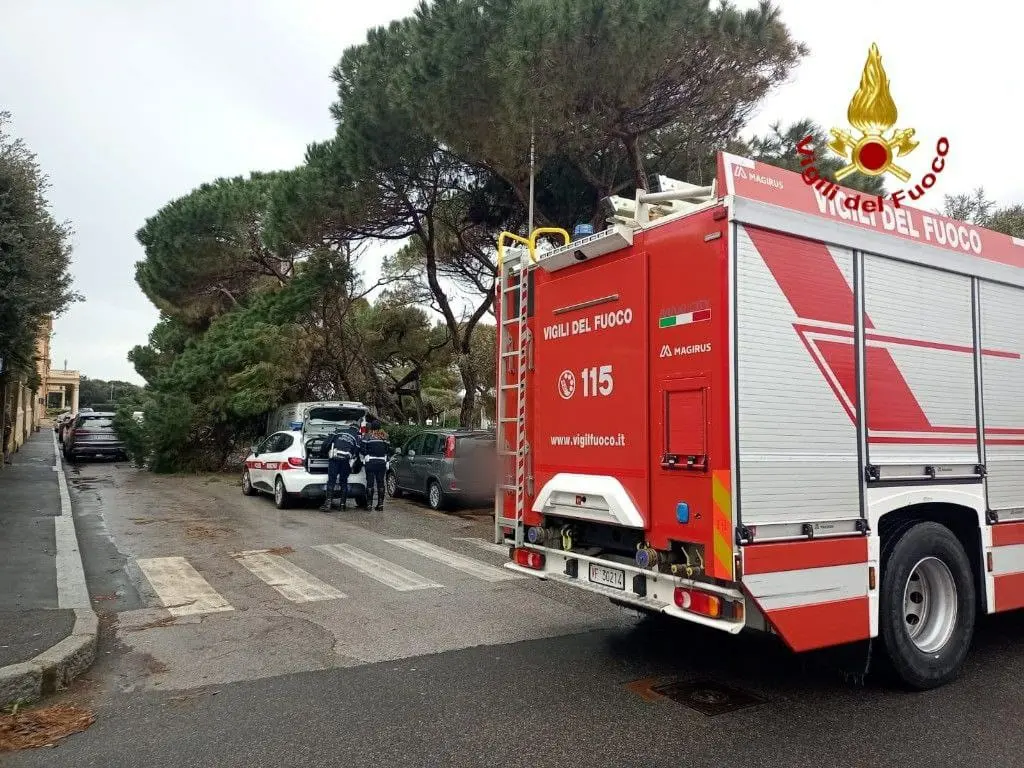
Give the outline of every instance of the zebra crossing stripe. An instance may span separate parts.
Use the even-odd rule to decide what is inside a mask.
[[[508,559],[509,551],[509,547],[505,545],[495,543],[478,538],[472,537],[456,537],[456,541],[462,541],[471,543],[487,551],[499,554]]]
[[[386,539],[389,543],[446,565],[476,578],[490,582],[497,582],[525,578],[525,577],[501,568],[498,568],[418,539]]]
[[[267,550],[251,550],[233,554],[233,558],[258,578],[273,588],[291,602],[310,602],[346,598],[345,594],[282,557],[271,553]]]
[[[235,610],[191,565],[184,557],[141,558],[136,562],[167,610],[174,616],[180,616],[229,611]]]
[[[313,548],[381,583],[397,591],[408,591],[442,587],[443,585],[429,580],[401,566],[346,544],[315,545]]]

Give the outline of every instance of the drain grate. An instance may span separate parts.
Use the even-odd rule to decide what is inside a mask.
[[[650,687],[652,692],[687,706],[709,716],[714,716],[765,703],[766,700],[748,692],[739,690],[716,682],[687,680],[670,682]]]

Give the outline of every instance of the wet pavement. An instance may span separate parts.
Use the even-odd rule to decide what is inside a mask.
[[[1024,750],[1024,613],[983,618],[963,677],[944,688],[923,694],[906,694],[873,677],[864,685],[844,679],[820,657],[791,655],[772,637],[756,634],[736,637],[621,610],[595,596],[529,579],[497,579],[504,556],[488,543],[492,526],[485,514],[448,515],[431,512],[416,501],[391,501],[385,514],[359,511],[326,515],[312,507],[278,511],[268,497],[244,498],[235,476],[155,477],[118,462],[68,467],[93,603],[103,619],[99,657],[91,672],[62,698],[97,711],[92,728],[46,749],[7,755],[10,766],[318,766],[354,765],[457,766],[835,765],[1011,766]]]
[[[624,624],[631,618],[605,601],[575,591],[555,589],[500,568],[507,555],[488,540],[493,530],[486,510],[463,510],[454,514],[434,513],[415,500],[389,500],[383,513],[351,509],[324,515],[314,504],[278,511],[269,496],[244,497],[235,475],[155,476],[120,462],[68,464],[68,477],[93,605],[108,627],[111,663],[102,658],[91,677],[103,680],[105,689],[121,691],[180,689],[391,660],[461,648],[518,641]]]
[[[53,470],[55,459],[52,430],[44,428],[32,434],[19,451],[11,455],[11,463],[0,470],[0,666],[27,661],[66,637],[74,623],[73,611],[59,609],[56,570],[55,518],[61,515],[57,478]]]

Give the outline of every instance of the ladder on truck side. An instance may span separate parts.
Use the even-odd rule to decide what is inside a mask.
[[[498,241],[498,315],[499,319],[496,400],[496,442],[500,467],[499,483],[495,497],[495,543],[505,543],[505,529],[512,528],[514,547],[523,546],[527,473],[526,463],[529,450],[526,428],[528,349],[531,342],[528,324],[530,271],[536,265],[536,243],[538,235],[559,234],[567,245],[570,239],[568,232],[558,228],[538,228],[527,239],[509,232],[501,232]],[[510,495],[514,496],[512,515],[508,516],[506,501]],[[518,248],[506,250],[505,240],[511,240],[521,244]],[[509,426],[514,426],[514,438],[508,441]]]

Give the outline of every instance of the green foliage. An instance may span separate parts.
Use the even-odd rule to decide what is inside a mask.
[[[146,252],[146,258],[136,264],[136,280],[149,299],[163,312],[190,327],[203,330],[214,317],[242,305],[265,285],[282,284],[291,273],[293,262],[291,253],[280,245],[282,238],[278,232],[274,238],[265,235],[263,228],[271,191],[280,174],[253,173],[249,178],[218,179],[169,204],[148,220],[136,235]]]
[[[1018,238],[1024,238],[1024,205],[1019,204],[997,209],[995,202],[987,197],[983,188],[979,187],[969,194],[946,195],[942,212],[945,216],[974,224]]]
[[[47,197],[48,183],[33,154],[20,139],[15,138],[7,131],[11,113],[0,111],[0,356],[4,361],[4,369],[30,375],[35,369],[35,346],[41,322],[46,315],[59,315],[72,303],[82,298],[72,290],[72,279],[69,272],[71,231],[69,225],[57,222],[50,212]]]
[[[182,352],[189,341],[197,337],[198,332],[189,328],[171,316],[161,313],[161,318],[149,335],[148,344],[135,346],[128,354],[128,359],[133,365],[137,373],[149,383],[154,383],[161,370],[166,367]]]
[[[782,81],[807,50],[791,39],[775,7],[767,3],[745,12],[723,2],[713,8],[702,0],[495,0],[483,3],[464,0],[421,3],[414,18],[377,35],[404,39],[405,55],[375,60],[374,65],[403,74],[390,76],[392,98],[413,100],[415,114],[443,144],[469,163],[492,170],[521,192],[526,178],[531,120],[542,168],[551,160],[572,162],[602,196],[624,182],[645,186],[647,168],[663,172],[658,132],[682,125],[687,145],[703,154],[733,137],[765,94]],[[342,113],[351,94],[340,92]]]
[[[217,469],[241,437],[250,437],[259,430],[260,416],[280,403],[297,384],[303,369],[295,362],[306,350],[304,329],[299,321],[311,310],[316,294],[315,280],[301,275],[282,289],[257,295],[248,306],[214,319],[206,333],[189,341],[167,366],[157,369],[151,383],[152,397],[144,403],[145,416],[135,450],[148,457],[150,468],[159,472],[183,469]]]
[[[134,417],[134,411],[139,410],[135,404],[122,404],[116,409],[113,421],[115,430],[127,448],[130,459],[136,466],[145,467],[151,455],[151,435],[156,438],[158,434],[154,429],[151,434],[149,426],[139,423]],[[146,404],[152,405],[152,399],[146,399]],[[166,416],[166,410],[160,414]]]
[[[745,144],[738,143],[733,150],[755,160],[800,173],[805,169],[800,164],[800,157],[797,152],[797,144],[807,136],[813,137],[810,145],[815,151],[815,165],[821,178],[835,182],[835,172],[847,164],[827,148],[829,135],[822,127],[805,118],[783,128],[778,122],[772,125],[768,133],[754,138]],[[872,177],[854,173],[837,183],[845,187],[875,195],[886,195],[884,179],[880,176]]]
[[[410,439],[423,432],[425,428],[421,425],[399,424],[384,424],[383,429],[388,433],[390,442],[393,448],[397,448],[401,447]]]
[[[80,382],[79,405],[94,407],[101,404],[112,402],[141,403],[142,388],[129,382],[111,380],[93,379],[83,375]]]

